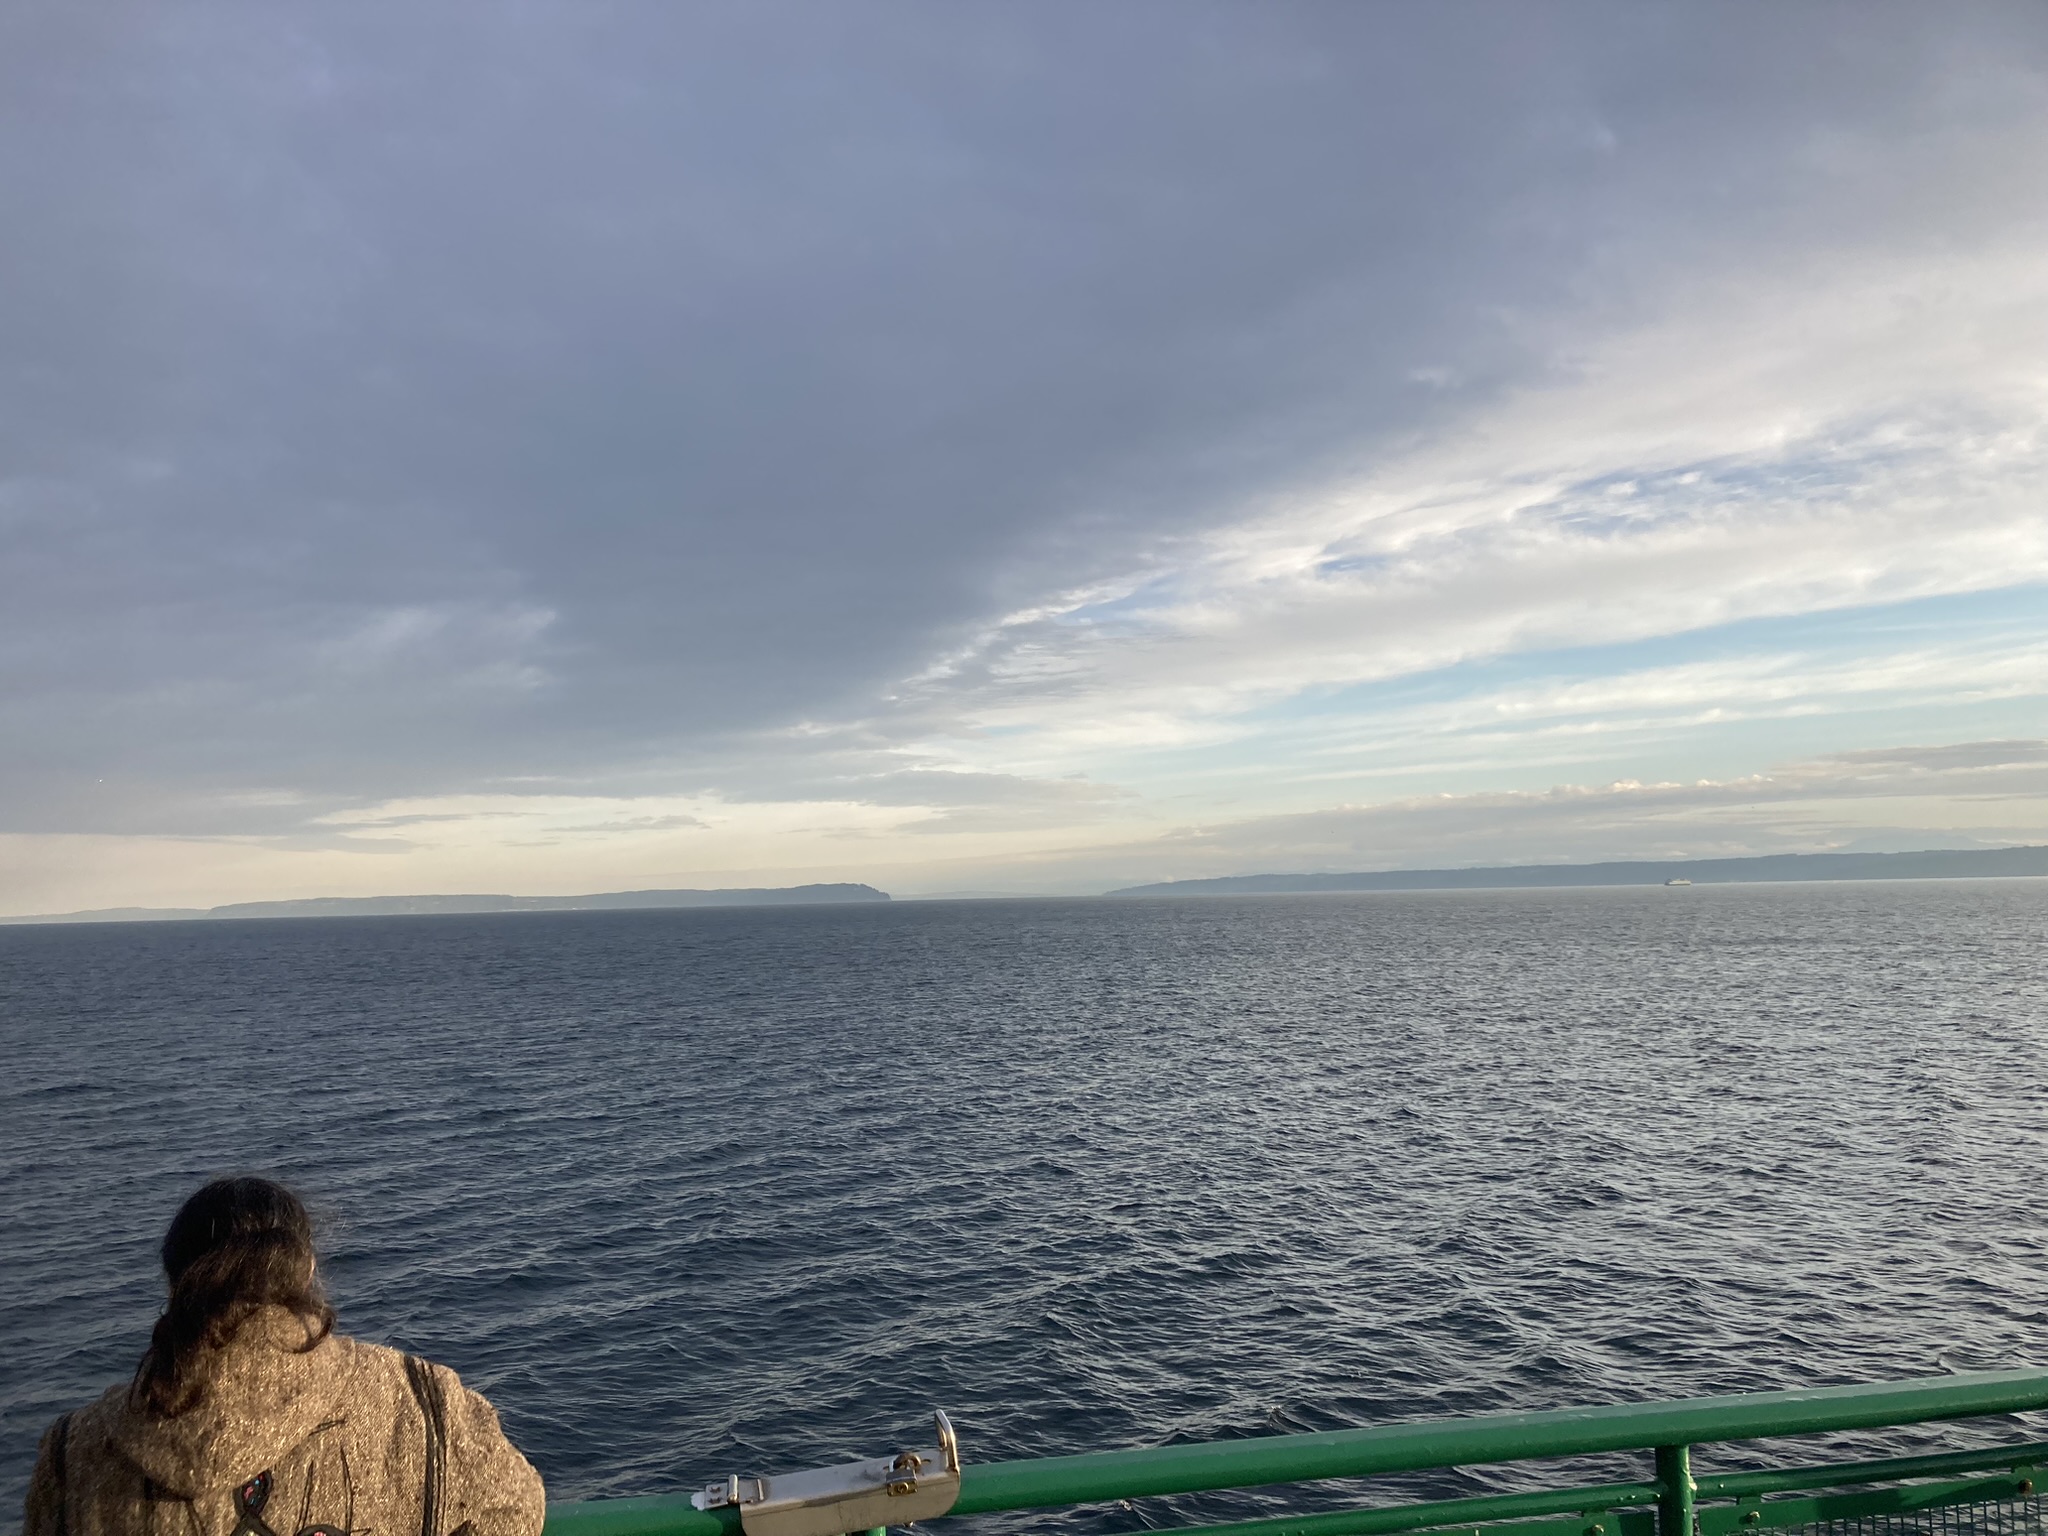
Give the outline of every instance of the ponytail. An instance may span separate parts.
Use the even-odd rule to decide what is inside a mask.
[[[260,1178],[230,1178],[211,1182],[188,1199],[172,1221],[161,1250],[170,1295],[130,1388],[133,1402],[159,1415],[174,1418],[198,1405],[206,1387],[197,1367],[202,1354],[225,1345],[253,1313],[266,1306],[281,1306],[307,1319],[309,1327],[303,1350],[310,1351],[331,1332],[336,1318],[315,1276],[312,1222],[302,1202],[284,1186]]]

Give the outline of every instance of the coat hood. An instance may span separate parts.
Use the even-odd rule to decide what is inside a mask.
[[[226,1345],[201,1355],[195,1365],[206,1389],[200,1401],[185,1413],[168,1418],[131,1402],[127,1387],[115,1388],[101,1402],[110,1417],[108,1437],[118,1451],[168,1492],[186,1499],[233,1487],[268,1469],[331,1417],[345,1385],[345,1342],[331,1334],[307,1349],[315,1328],[306,1318],[280,1307],[266,1307],[251,1316]]]

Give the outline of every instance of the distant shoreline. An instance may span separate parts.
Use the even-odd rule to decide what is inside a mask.
[[[282,901],[237,903],[209,908],[116,908],[58,914],[0,917],[0,925],[338,917],[402,916],[772,906],[889,902],[890,895],[866,884],[836,883],[779,888],[646,890],[557,897],[523,897],[495,894],[308,898]]]
[[[1703,884],[1890,879],[1992,878],[2048,876],[2048,846],[2029,845],[1987,850],[1935,850],[1888,854],[1791,854],[1725,859],[1510,866],[1324,874],[1266,874],[1164,882],[1122,888],[1105,893],[1109,898],[1182,897],[1370,891],[1658,886],[1674,880]]]
[[[1675,882],[1693,885],[1907,879],[1970,879],[2048,877],[2048,844],[1977,850],[1933,850],[1888,854],[1792,854],[1708,860],[1640,861],[1329,873],[1277,873],[1159,882],[1112,889],[1096,897],[1047,897],[995,892],[961,892],[911,898],[922,901],[1165,898],[1444,890],[1649,887]],[[64,913],[0,916],[0,926],[252,919],[453,915],[887,903],[891,895],[865,883],[834,883],[771,888],[649,890],[532,897],[493,894],[311,898],[194,908],[114,908]]]

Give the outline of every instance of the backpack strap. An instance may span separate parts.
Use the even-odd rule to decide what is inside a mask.
[[[407,1379],[422,1415],[425,1434],[425,1455],[420,1536],[437,1536],[444,1490],[447,1430],[445,1412],[440,1385],[428,1362],[408,1353],[404,1360]]]
[[[57,1493],[57,1504],[55,1528],[56,1536],[68,1536],[67,1446],[74,1413],[66,1412],[54,1422],[51,1432],[51,1466]]]

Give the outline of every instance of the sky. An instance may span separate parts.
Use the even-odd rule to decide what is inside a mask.
[[[0,30],[0,914],[382,893],[583,891],[863,880],[895,893],[1083,893],[1149,880],[1241,873],[2048,843],[2048,9],[2037,4],[962,0],[236,4],[16,0]]]

